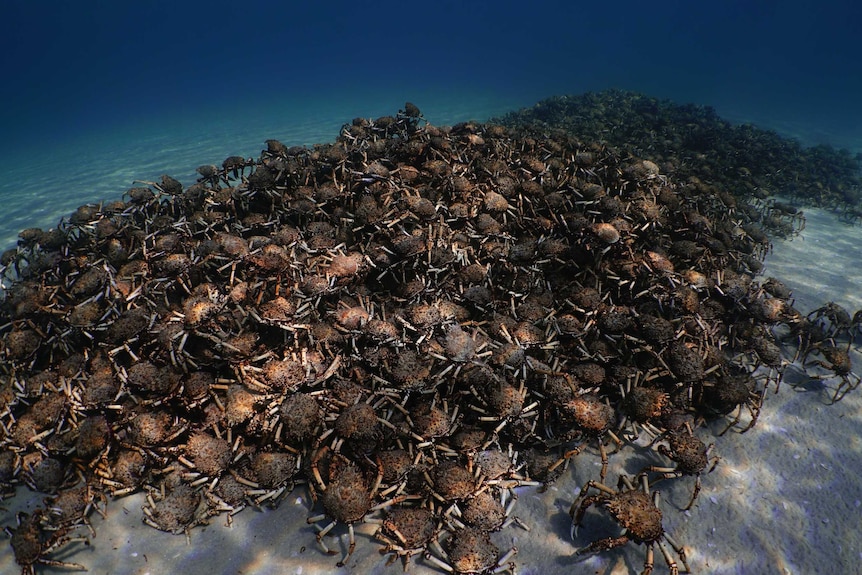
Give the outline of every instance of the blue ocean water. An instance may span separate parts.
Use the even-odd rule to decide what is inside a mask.
[[[218,163],[229,155],[257,156],[268,137],[299,146],[333,140],[342,124],[357,116],[372,117],[394,113],[408,100],[416,103],[433,124],[492,117],[553,95],[620,88],[674,100],[714,106],[724,118],[771,128],[809,144],[826,143],[862,152],[862,62],[857,45],[862,34],[862,8],[851,2],[729,0],[707,4],[680,0],[652,2],[501,1],[375,2],[152,1],[133,3],[99,0],[83,3],[6,1],[0,27],[0,105],[0,251],[13,245],[21,228],[50,227],[80,204],[118,198],[137,180],[153,180],[166,173],[189,185],[199,164]]]
[[[747,2],[693,3],[684,1],[592,3],[543,0],[529,4],[511,1],[369,2],[285,3],[208,1],[124,3],[97,1],[81,4],[51,0],[39,3],[7,2],[0,28],[0,57],[4,78],[0,92],[0,206],[0,246],[9,247],[22,227],[49,226],[83,202],[118,198],[136,179],[149,180],[167,172],[189,184],[195,167],[234,154],[255,156],[267,137],[298,145],[333,140],[340,125],[356,116],[371,117],[395,112],[407,100],[417,103],[433,123],[444,124],[471,118],[478,120],[558,94],[621,88],[677,101],[711,105],[730,120],[753,122],[811,142],[858,149],[862,112],[856,103],[862,90],[862,65],[858,56],[860,8],[851,2]]]

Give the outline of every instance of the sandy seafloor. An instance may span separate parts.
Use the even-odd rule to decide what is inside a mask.
[[[688,478],[660,482],[665,528],[684,544],[693,573],[862,573],[862,388],[830,406],[835,381],[810,381],[791,365],[778,395],[770,393],[756,427],[743,435],[734,430],[721,437],[714,436],[725,427],[725,419],[697,432],[721,459],[713,473],[703,476],[703,489],[692,511],[683,512],[695,480]],[[357,550],[345,568],[336,568],[337,557],[324,555],[315,544],[315,529],[304,521],[312,512],[304,487],[299,487],[275,510],[245,509],[227,528],[223,517],[214,518],[208,526],[193,529],[189,545],[184,537],[162,533],[141,524],[142,494],[108,502],[106,522],[94,514],[93,523],[98,534],[89,547],[74,543],[52,557],[85,564],[93,574],[242,574],[401,573],[400,563],[387,567],[372,536],[376,525],[357,525]],[[599,458],[593,449],[573,460],[567,472],[542,495],[531,488],[519,488],[514,513],[533,529],[529,532],[513,526],[494,536],[501,549],[517,546],[518,574],[624,574],[641,572],[645,548],[632,544],[620,549],[586,557],[573,557],[573,551],[612,529],[599,514],[589,513],[576,541],[571,540],[568,510],[580,486],[599,475]],[[790,241],[777,241],[766,262],[765,275],[775,276],[793,288],[798,309],[807,311],[831,299],[854,311],[862,307],[862,227],[840,223],[832,213],[809,209],[804,234]],[[145,173],[126,173],[118,159],[107,167],[106,179],[124,182],[107,191],[96,166],[83,167],[73,188],[81,197],[66,198],[66,204],[51,203],[41,214],[15,205],[7,179],[3,191],[7,213],[0,236],[6,247],[20,228],[36,225],[47,226],[85,201],[116,197],[136,178],[151,179],[170,172],[190,184],[193,167],[236,152],[230,150],[192,153],[197,147],[190,141],[173,155],[169,152],[134,165]],[[635,473],[648,464],[667,464],[663,457],[636,455],[631,446],[611,456],[607,484],[615,484],[619,472]],[[31,509],[42,498],[21,487],[16,498],[2,502],[0,525],[14,525],[15,511]],[[289,144],[331,140],[345,118],[338,118],[321,133],[308,129],[309,142],[269,133]],[[0,573],[17,573],[11,551],[4,543],[0,548]],[[328,541],[333,549],[346,550],[346,528],[338,527]],[[433,121],[439,125],[468,118],[469,109]],[[410,569],[417,574],[440,572],[419,559]],[[668,571],[656,551],[656,574]],[[256,157],[259,147],[237,152]],[[68,572],[51,568],[39,568],[43,573]],[[183,166],[187,173],[172,172],[171,166]],[[856,365],[860,365],[859,353],[853,352]],[[91,179],[96,187],[81,186]]]

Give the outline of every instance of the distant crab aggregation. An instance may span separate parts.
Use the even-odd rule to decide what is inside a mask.
[[[710,451],[694,434],[693,424],[713,417],[754,426],[768,385],[778,386],[786,361],[776,357],[771,328],[784,323],[805,351],[820,354],[844,378],[837,397],[857,386],[857,378],[830,355],[838,321],[830,308],[807,318],[795,312],[787,295],[754,281],[753,268],[769,249],[757,209],[743,210],[746,200],[664,172],[665,167],[602,144],[559,133],[549,136],[475,123],[435,127],[410,103],[397,115],[345,124],[335,142],[311,147],[287,147],[273,139],[254,161],[235,156],[197,169],[202,178],[187,188],[169,176],[129,190],[123,202],[83,206],[53,230],[26,229],[16,249],[2,257],[5,295],[0,311],[0,493],[11,496],[20,483],[53,496],[49,505],[10,529],[18,542],[30,531],[41,538],[40,548],[15,552],[25,572],[46,559],[105,497],[147,492],[142,521],[160,530],[182,534],[222,513],[230,518],[247,506],[277,505],[299,483],[316,501],[308,513],[322,551],[333,554],[325,539],[349,531],[350,545],[339,564],[349,562],[355,546],[354,523],[380,523],[376,536],[385,554],[459,574],[514,570],[515,549],[500,551],[489,534],[504,529],[538,529],[513,516],[514,489],[552,482],[572,460],[599,457],[604,465],[595,489],[573,512],[578,523],[593,502],[609,508],[635,541],[663,548],[660,520],[648,534],[635,530],[613,507],[627,497],[660,518],[654,502],[630,485],[618,492],[603,486],[607,460],[621,450],[645,449],[631,441],[644,431],[664,440],[645,471],[666,479],[695,475],[693,506]],[[73,490],[81,497],[61,513],[51,510]],[[683,548],[672,544],[686,566]]]

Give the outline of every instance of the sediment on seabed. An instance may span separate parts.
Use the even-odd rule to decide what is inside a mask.
[[[14,555],[24,567],[40,562],[67,534],[78,533],[104,496],[148,492],[142,520],[157,529],[181,534],[219,515],[233,516],[247,506],[276,506],[296,487],[317,498],[307,521],[319,526],[320,547],[350,561],[355,523],[381,521],[375,541],[392,558],[449,566],[457,572],[484,572],[515,560],[489,538],[493,531],[543,527],[515,520],[514,488],[553,482],[571,461],[602,460],[590,497],[571,501],[574,519],[601,502],[634,542],[661,548],[666,532],[652,500],[631,493],[662,480],[691,481],[693,506],[701,478],[715,462],[699,428],[704,421],[725,418],[725,429],[755,426],[767,389],[778,387],[787,361],[776,344],[776,334],[835,371],[840,381],[835,400],[858,385],[833,338],[851,337],[852,320],[827,307],[808,317],[795,310],[784,285],[755,278],[770,247],[768,231],[798,234],[805,217],[765,197],[692,170],[683,158],[646,159],[616,146],[562,132],[473,123],[436,128],[410,103],[395,116],[352,121],[332,144],[289,148],[271,139],[258,159],[228,158],[221,167],[201,165],[199,182],[187,187],[168,175],[129,190],[122,201],[82,206],[54,230],[25,229],[18,247],[3,255],[6,296],[1,306],[0,485],[9,497],[21,482],[49,497],[11,530]],[[605,476],[607,460],[622,450],[659,451],[668,466],[649,466],[625,480]],[[326,543],[347,530],[351,538],[346,551]],[[597,541],[591,552],[612,547]]]

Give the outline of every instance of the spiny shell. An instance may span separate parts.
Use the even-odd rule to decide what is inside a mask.
[[[620,240],[620,233],[611,223],[597,223],[592,226],[593,233],[603,241],[608,244],[613,244]]]

